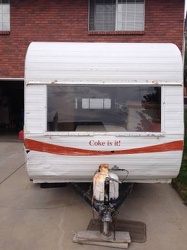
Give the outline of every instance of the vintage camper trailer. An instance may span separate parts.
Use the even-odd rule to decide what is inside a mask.
[[[174,44],[134,43],[79,43],[52,42],[32,42],[28,48],[25,65],[25,118],[24,133],[28,175],[35,183],[74,182],[91,182],[94,174],[101,163],[107,163],[110,169],[116,170],[119,180],[129,182],[168,182],[178,174],[180,168],[183,148],[183,68],[180,50]]]

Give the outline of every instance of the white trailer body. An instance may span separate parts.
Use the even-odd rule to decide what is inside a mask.
[[[25,65],[25,119],[24,126],[25,146],[28,176],[36,183],[69,182],[91,182],[94,174],[100,164],[108,163],[110,168],[122,169],[118,173],[119,178],[128,182],[170,182],[172,177],[176,177],[180,169],[182,157],[184,129],[183,112],[183,65],[180,51],[174,44],[128,43],[78,43],[48,42],[32,42],[28,48]]]

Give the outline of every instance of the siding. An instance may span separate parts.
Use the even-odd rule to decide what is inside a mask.
[[[44,133],[46,130],[47,119],[46,114],[46,86],[30,86],[29,88],[25,88],[25,111],[24,109],[25,114],[25,118],[24,127],[25,133]]]
[[[183,87],[181,86],[175,86],[171,87],[169,86],[165,86],[164,89],[164,95],[165,93],[164,100],[164,110],[165,108],[164,114],[165,118],[164,119],[165,132],[169,134],[183,134],[184,132],[184,126],[183,107]]]
[[[129,174],[126,171],[118,172],[117,173],[122,181],[128,174],[128,177],[126,181],[139,181],[144,182],[151,181],[160,182],[164,180],[169,180],[177,175],[179,171],[179,167],[181,163],[182,152],[163,153],[145,154],[134,155],[118,156],[96,157],[67,157],[52,155],[46,153],[30,152],[28,156],[28,172],[30,177],[37,181],[43,182],[48,181],[64,182],[75,181],[92,181],[92,178],[95,172],[98,168],[101,163],[108,163],[111,169],[115,164],[121,169],[127,170]]]

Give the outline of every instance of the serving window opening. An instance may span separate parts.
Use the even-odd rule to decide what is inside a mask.
[[[131,86],[107,85],[103,86],[89,85],[61,85],[57,86],[47,86],[47,131],[78,132],[139,132],[161,132],[161,87],[145,86]]]

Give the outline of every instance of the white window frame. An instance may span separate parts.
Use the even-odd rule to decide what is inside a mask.
[[[91,29],[90,24],[89,25],[89,30],[92,31],[131,31],[129,32],[136,31],[144,31],[145,27],[145,0],[141,0],[143,1],[141,11],[139,9],[139,13],[136,11],[133,12],[133,9],[132,12],[134,15],[134,19],[131,26],[134,28],[128,27],[129,19],[127,16],[127,15],[123,17],[122,15],[123,20],[121,21],[121,27],[122,27],[122,21],[124,20],[125,20],[124,23],[125,28],[124,28],[120,28],[120,24],[119,19],[120,13],[118,9],[119,9],[120,0],[116,0],[115,6],[116,4],[115,21],[115,30],[109,30],[95,29],[93,26]],[[137,28],[137,14],[141,15],[139,17],[141,20],[142,27]],[[89,24],[91,21],[90,19],[91,14],[90,14],[92,10],[91,9],[91,4],[90,2],[89,8]],[[136,8],[139,3],[135,2],[138,0],[133,0],[135,1],[131,3],[134,5],[135,5],[135,10]],[[126,5],[126,13],[127,14],[128,14],[128,10]],[[125,5],[125,1],[127,5],[128,0],[124,0],[124,2]],[[90,0],[91,3],[92,0]],[[93,21],[94,23],[94,20]]]
[[[6,0],[0,0],[0,31],[10,31],[10,1],[8,0],[4,1]]]

